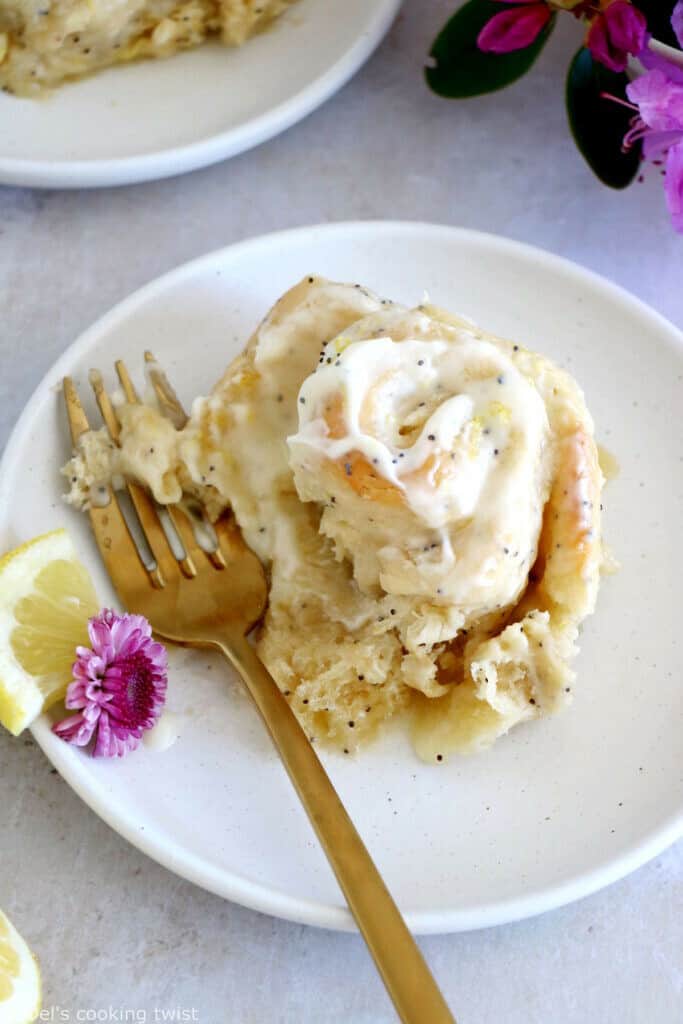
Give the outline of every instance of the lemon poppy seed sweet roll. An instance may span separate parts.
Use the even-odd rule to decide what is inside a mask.
[[[211,38],[230,46],[240,46],[252,35],[267,28],[294,0],[0,0],[0,89],[21,96],[36,96],[71,80],[77,79],[103,68],[142,59],[168,57],[180,51],[192,48]]]
[[[549,493],[552,456],[546,407],[537,391],[507,354],[466,328],[439,323],[422,311],[391,310],[364,318],[328,344],[316,371],[304,382],[299,395],[299,431],[289,439],[291,465],[300,498],[324,505],[320,529],[335,543],[338,555],[350,559],[359,588],[370,593],[378,591],[455,607],[459,614],[453,618],[455,631],[488,613],[509,607],[520,598],[536,556],[544,506]]]
[[[178,432],[148,423],[151,410],[122,411],[122,449],[102,451],[95,433],[66,468],[76,504],[100,481],[103,466],[119,467],[152,487],[158,500],[169,501],[178,490],[201,498],[214,518],[230,507],[247,541],[266,564],[270,584],[268,609],[256,636],[257,650],[312,738],[351,753],[400,712],[411,709],[415,749],[427,761],[486,748],[515,725],[553,713],[571,700],[574,674],[571,667],[580,621],[594,609],[603,557],[600,528],[601,475],[590,415],[577,382],[545,357],[483,331],[468,321],[431,305],[409,310],[356,284],[341,284],[311,275],[280,297],[208,397],[195,400],[190,421]]]

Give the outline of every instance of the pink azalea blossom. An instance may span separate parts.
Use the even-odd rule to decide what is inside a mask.
[[[493,16],[484,26],[477,39],[477,45],[483,52],[505,53],[530,46],[551,19],[551,10],[545,0],[516,0],[515,5]]]
[[[647,36],[647,24],[645,16],[627,0],[614,0],[592,19],[585,43],[595,59],[617,73],[626,69],[629,54],[638,55],[644,48]]]
[[[678,0],[671,17],[671,23],[674,33],[681,48],[683,49],[683,0]]]
[[[665,177],[665,189],[668,208],[673,226],[679,232],[683,233],[683,140],[669,147],[667,155]]]
[[[683,85],[683,68],[673,63],[661,54],[652,50],[646,45],[642,51],[638,55],[638,59],[643,66],[649,70],[660,70],[667,76],[670,81]]]
[[[674,228],[683,233],[683,84],[673,80],[659,67],[636,79],[627,86],[627,95],[637,113],[624,140],[626,148],[642,138],[644,158],[653,160],[658,158],[665,159],[664,184],[667,204]]]
[[[112,610],[106,609],[89,621],[88,626],[91,648],[81,647],[76,648],[77,659],[72,668],[74,680],[68,687],[65,706],[78,712],[54,725],[52,730],[64,740],[78,746],[85,746],[95,737],[93,752],[94,757],[120,757],[138,747],[143,733],[155,724],[165,701],[167,682],[167,655],[164,647],[152,639],[150,625],[143,616],[126,614],[120,616]]]
[[[661,69],[655,69],[629,83],[626,90],[628,98],[637,106],[642,127],[656,133],[683,132],[683,86],[673,81]]]

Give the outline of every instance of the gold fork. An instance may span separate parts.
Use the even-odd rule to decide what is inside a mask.
[[[287,701],[248,641],[248,635],[261,618],[267,604],[267,584],[261,562],[245,543],[234,520],[226,519],[215,525],[217,544],[210,552],[199,546],[191,521],[181,506],[168,506],[168,512],[185,552],[175,555],[159,516],[158,506],[144,488],[129,480],[126,486],[154,560],[147,567],[138,552],[114,491],[110,488],[104,505],[98,502],[90,508],[90,520],[102,558],[125,609],[146,616],[156,634],[167,640],[192,646],[209,646],[219,649],[234,666],[246,684],[312,824],[399,1015],[404,1024],[456,1024],[408,928],[305,733]],[[178,399],[149,352],[150,376],[162,409],[180,427],[186,418]],[[73,381],[66,377],[63,383],[67,412],[74,446],[90,427]],[[99,372],[91,371],[90,380],[102,417],[114,443],[119,441],[119,422]],[[115,365],[127,402],[140,401],[123,361]]]

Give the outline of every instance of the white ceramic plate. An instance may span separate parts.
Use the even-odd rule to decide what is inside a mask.
[[[234,50],[213,43],[165,60],[147,61],[110,69],[85,80],[65,85],[45,100],[18,99],[0,92],[0,183],[32,187],[73,188],[127,184],[174,175],[212,164],[249,148],[281,132],[322,104],[358,70],[382,39],[401,3],[397,0],[301,0],[267,31]]]
[[[116,355],[139,370],[143,347],[156,351],[187,402],[210,387],[273,301],[300,277],[311,272],[364,283],[406,303],[418,303],[425,288],[436,303],[467,313],[485,326],[545,352],[574,373],[585,388],[600,439],[618,456],[622,474],[606,489],[606,534],[624,567],[602,585],[597,611],[582,633],[575,704],[559,717],[519,728],[487,754],[428,767],[417,760],[400,728],[356,758],[324,756],[332,777],[414,931],[439,932],[484,926],[537,913],[594,891],[654,856],[683,832],[683,779],[681,771],[683,548],[678,542],[683,505],[682,336],[657,314],[607,282],[549,254],[495,237],[423,224],[369,223],[313,227],[259,238],[210,255],[163,277],[118,306],[77,341],[54,366],[29,403],[8,445],[0,476],[0,548],[66,523],[98,584],[103,604],[113,600],[84,517],[61,505],[58,469],[70,452],[58,388],[62,374],[74,374],[87,395],[86,370],[93,365],[109,370]],[[218,658],[175,650],[172,659],[169,707],[182,715],[182,736],[162,755],[142,750],[120,763],[96,762],[53,737],[45,720],[36,722],[34,735],[58,770],[90,806],[126,838],[170,869],[234,901],[297,921],[345,929],[352,924],[323,855],[251,705]]]

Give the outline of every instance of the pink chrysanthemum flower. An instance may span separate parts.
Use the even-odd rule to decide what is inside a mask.
[[[82,747],[95,738],[93,753],[94,757],[120,757],[138,747],[143,733],[155,724],[165,701],[167,684],[167,655],[164,647],[152,639],[150,625],[142,615],[120,614],[106,608],[88,622],[88,630],[92,648],[78,647],[73,668],[74,681],[68,686],[65,705],[79,713],[68,717],[53,726],[53,731],[64,740]]]

